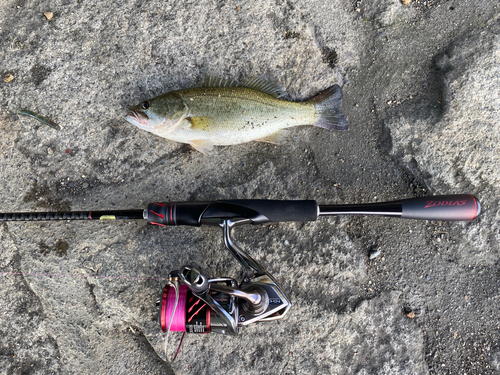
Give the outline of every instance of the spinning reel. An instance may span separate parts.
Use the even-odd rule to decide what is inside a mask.
[[[242,266],[244,270],[242,279],[239,283],[236,279],[227,277],[208,279],[195,267],[185,266],[179,270],[170,272],[169,282],[165,287],[163,292],[160,316],[162,332],[177,331],[192,333],[206,333],[213,332],[233,335],[237,335],[241,328],[255,322],[269,321],[283,318],[290,308],[290,302],[273,277],[256,261],[234,243],[231,237],[231,229],[235,226],[249,223],[248,219],[235,220],[222,220],[219,224],[223,230],[225,245]]]

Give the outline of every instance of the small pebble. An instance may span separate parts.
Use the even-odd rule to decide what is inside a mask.
[[[85,183],[82,184],[82,188],[86,189],[87,188],[89,187],[89,184],[85,182]]]
[[[13,75],[9,73],[10,74],[6,74],[3,79],[3,81],[7,83],[13,80],[14,78],[14,76]]]
[[[47,152],[48,155],[52,155],[54,152],[50,147],[49,149],[48,147]]]
[[[44,14],[47,19],[47,20],[51,20],[53,17],[53,13],[51,12],[44,12]]]
[[[426,279],[429,280],[430,280],[430,276],[428,275],[426,275]]]
[[[375,258],[379,256],[381,252],[380,249],[378,249],[376,250],[371,252],[369,256],[369,258],[370,260]]]
[[[70,182],[66,185],[68,185],[68,187],[73,187],[76,185],[72,182]]]

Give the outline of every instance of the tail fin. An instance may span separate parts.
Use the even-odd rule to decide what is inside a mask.
[[[315,105],[318,116],[318,122],[312,125],[330,130],[337,130],[342,131],[348,129],[348,123],[347,119],[339,110],[342,103],[342,92],[339,85],[334,85],[319,93],[307,101]]]

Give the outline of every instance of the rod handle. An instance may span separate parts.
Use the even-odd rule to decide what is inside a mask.
[[[408,199],[400,201],[402,206],[402,213],[401,218],[446,221],[472,221],[480,214],[481,208],[478,200],[473,195],[467,194],[461,194],[459,195],[447,195],[423,197]]]
[[[274,222],[295,221],[313,221],[317,219],[318,215],[318,207],[315,201],[311,200],[291,200],[287,201],[271,200],[224,200],[209,202],[174,202],[150,203],[147,208],[145,218],[152,224],[164,226],[175,226],[180,225],[199,226],[203,224],[219,220],[245,219],[249,219],[252,224],[258,224]]]

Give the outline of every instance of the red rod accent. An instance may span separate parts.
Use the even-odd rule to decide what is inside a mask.
[[[158,203],[154,202],[153,204],[158,205],[163,207],[166,205],[163,203]]]
[[[473,220],[477,217],[478,209],[478,205],[476,200],[474,196],[471,197],[473,198],[475,205],[475,211],[474,215],[471,220]]]
[[[165,227],[165,225],[160,223],[151,222],[152,225],[157,225]]]
[[[159,217],[163,219],[164,219],[164,215],[160,214],[157,213],[152,210],[150,210],[151,213],[158,216]]]

